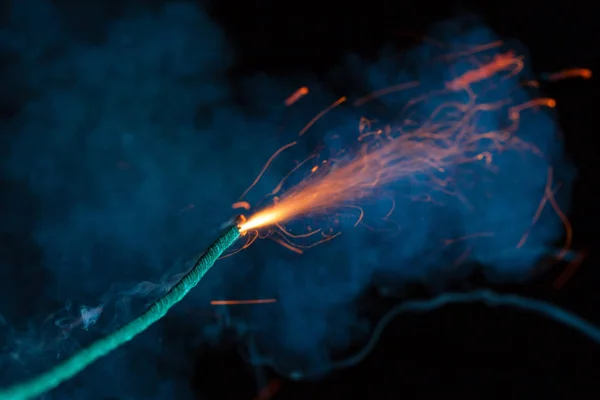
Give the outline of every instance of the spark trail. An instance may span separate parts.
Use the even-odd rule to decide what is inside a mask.
[[[538,86],[527,83],[536,78],[543,82],[583,75],[579,73],[559,74],[552,78],[530,76],[526,58],[500,40],[487,45],[461,45],[485,34],[487,40],[494,35],[477,31],[461,37],[451,45],[452,53],[440,56],[428,46],[406,56],[406,71],[392,71],[389,63],[377,64],[368,79],[375,91],[359,98],[343,97],[313,118],[298,136],[308,136],[307,131],[324,127],[328,137],[336,141],[329,154],[320,151],[297,163],[252,210],[239,229],[251,244],[255,238],[268,237],[297,252],[340,235],[348,218],[368,228],[373,215],[397,226],[399,241],[387,235],[357,233],[347,238],[348,247],[338,241],[329,247],[334,253],[349,257],[350,267],[337,269],[329,262],[324,273],[316,262],[314,274],[325,281],[328,289],[319,297],[316,289],[296,291],[314,299],[295,301],[283,289],[278,296],[279,305],[289,308],[290,317],[285,321],[293,325],[285,343],[275,345],[265,344],[259,356],[249,356],[251,363],[267,363],[282,372],[295,364],[303,365],[297,379],[312,375],[321,375],[339,367],[327,349],[308,353],[305,349],[327,342],[331,348],[342,347],[338,338],[326,332],[334,323],[326,318],[335,312],[345,312],[359,295],[358,288],[390,284],[392,288],[413,281],[430,285],[440,292],[450,283],[462,280],[477,268],[490,280],[523,281],[533,276],[535,264],[548,255],[554,259],[573,258],[570,223],[560,206],[567,205],[573,170],[562,154],[561,134],[552,115],[557,101],[539,94]],[[421,308],[419,303],[406,303],[406,309],[431,310],[453,301],[497,302],[505,300],[486,295],[440,297]],[[293,337],[294,328],[302,326],[307,318],[323,318],[318,331]],[[352,313],[339,323],[346,333],[361,324]],[[538,306],[516,297],[505,304],[530,309]],[[263,177],[274,160],[287,146],[273,156],[244,195]],[[357,131],[348,130],[347,114],[359,123]],[[352,146],[337,140],[348,132],[353,134]],[[560,252],[552,247],[564,232],[564,245]],[[364,246],[360,244],[372,239],[372,243],[388,243],[390,247]],[[574,271],[574,266],[556,283],[562,285]],[[311,302],[311,311],[298,311],[305,303]],[[382,213],[380,204],[390,205]],[[349,106],[361,107],[359,114]],[[567,325],[570,320],[556,320]],[[357,359],[369,352],[370,346]],[[295,314],[305,312],[302,319]],[[282,356],[282,348],[290,352]]]
[[[403,180],[419,185],[423,181],[414,177],[425,177],[432,189],[456,196],[468,207],[468,200],[454,186],[448,170],[463,164],[480,163],[494,172],[493,155],[506,150],[528,151],[539,156],[544,156],[538,148],[517,136],[521,113],[530,108],[555,107],[555,100],[548,98],[541,98],[515,104],[508,95],[495,101],[481,102],[478,92],[489,92],[497,80],[509,80],[523,69],[523,59],[509,51],[495,56],[489,61],[445,83],[445,87],[417,97],[406,105],[401,114],[406,116],[403,123],[375,128],[370,120],[364,117],[360,119],[358,144],[352,157],[346,152],[314,166],[309,176],[277,197],[272,205],[263,208],[249,217],[241,226],[242,233],[262,228],[274,227],[287,234],[282,224],[310,214],[326,214],[335,209],[357,209],[357,224],[362,220],[363,213],[359,205],[361,200],[378,195],[390,184]],[[499,130],[484,130],[478,122],[487,113],[502,114],[507,123]],[[394,91],[417,87],[418,83],[413,82],[378,91],[378,96],[371,95],[354,102],[361,105],[380,96],[384,96]],[[421,120],[414,115],[417,104],[428,101],[440,101],[439,105],[425,118]],[[271,194],[277,194],[285,184],[285,178]],[[330,237],[321,231],[325,238]],[[314,230],[310,235],[317,234]]]

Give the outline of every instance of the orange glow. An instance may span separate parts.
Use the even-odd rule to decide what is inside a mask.
[[[258,299],[254,300],[214,300],[209,303],[212,305],[239,305],[260,304],[275,303],[277,299]]]
[[[396,205],[386,192],[388,185],[404,180],[414,186],[423,185],[423,176],[427,182],[429,192],[436,191],[455,197],[467,207],[472,207],[447,169],[463,164],[476,163],[496,174],[493,155],[505,150],[528,152],[540,157],[545,156],[534,144],[527,142],[518,136],[521,114],[528,110],[534,112],[541,107],[555,108],[556,100],[549,98],[540,98],[516,104],[508,93],[502,98],[483,103],[478,93],[487,91],[501,80],[515,79],[514,90],[523,90],[524,85],[533,86],[538,83],[524,84],[514,77],[524,68],[524,57],[518,56],[512,51],[506,51],[474,63],[474,67],[448,81],[440,89],[418,94],[400,111],[403,118],[393,126],[362,116],[358,122],[357,142],[353,151],[346,149],[326,160],[316,154],[299,163],[279,183],[270,194],[272,202],[260,208],[238,224],[240,232],[248,237],[245,248],[258,238],[268,237],[295,252],[302,253],[302,249],[330,240],[340,234],[331,227],[316,229],[308,227],[305,233],[291,232],[284,225],[305,216],[322,217],[332,225],[338,224],[338,211],[348,211],[355,219],[355,226],[363,222],[364,212],[360,205],[367,198],[391,199],[390,210],[383,219],[388,223]],[[354,106],[362,105],[377,98],[403,90],[418,89],[422,85],[418,82],[408,82],[376,91],[353,102]],[[477,120],[487,111],[504,116],[506,126],[494,131],[483,131]],[[566,250],[571,244],[570,224],[554,200],[553,190],[547,189],[539,207],[549,202],[567,228]],[[345,102],[346,98],[342,97],[311,120],[300,132],[300,137],[329,111]],[[469,55],[501,46],[501,41],[443,57],[448,58]],[[430,100],[438,106],[428,115],[419,115],[416,105]],[[309,174],[297,184],[289,187],[288,178],[301,168]],[[430,194],[407,196],[414,201],[436,202]],[[318,241],[309,246],[300,246],[297,240],[310,237]],[[493,232],[481,232],[468,235],[462,239],[493,236]],[[273,155],[252,186],[256,184],[276,155]],[[525,232],[520,242],[514,245],[520,247],[526,241],[529,232]],[[549,170],[548,185],[552,185],[552,171]]]
[[[554,99],[540,99],[509,107],[508,101],[478,104],[476,95],[469,85],[488,78],[501,71],[508,71],[511,76],[522,69],[522,59],[509,52],[496,56],[488,63],[465,73],[446,85],[446,90],[453,91],[461,90],[467,93],[469,98],[466,102],[451,102],[443,103],[433,111],[426,121],[415,126],[411,121],[405,121],[405,126],[394,127],[386,126],[380,129],[373,129],[372,122],[362,117],[359,122],[359,141],[371,135],[371,141],[363,143],[350,161],[334,160],[319,168],[314,168],[310,176],[277,198],[276,203],[261,210],[248,218],[239,228],[242,233],[266,227],[275,226],[282,228],[280,224],[309,214],[324,213],[335,208],[357,208],[356,202],[373,195],[384,186],[402,179],[410,179],[417,173],[428,174],[437,184],[438,189],[449,193],[447,178],[436,178],[436,172],[442,172],[449,166],[472,162],[492,163],[492,151],[512,147],[535,151],[534,146],[524,142],[512,134],[518,129],[520,113],[526,109],[537,106],[554,107]],[[503,131],[473,133],[473,126],[478,113],[489,111],[500,111],[505,109],[513,124]],[[396,86],[391,89],[417,87],[414,82],[403,86]],[[373,97],[361,98],[361,103]],[[377,91],[378,96],[389,92]]]
[[[566,69],[558,72],[547,74],[544,77],[545,80],[550,81],[554,81],[571,78],[575,78],[590,79],[592,76],[592,71],[588,69],[582,68],[572,68],[570,69]]]
[[[239,227],[241,232],[282,223],[312,213],[324,212],[336,207],[350,207],[352,203],[372,195],[382,186],[404,178],[409,178],[417,172],[442,171],[447,165],[475,161],[478,155],[471,157],[464,157],[465,149],[461,143],[454,143],[450,136],[446,137],[447,146],[442,147],[431,141],[418,140],[427,134],[424,127],[411,134],[402,136],[374,145],[364,145],[353,160],[345,163],[338,164],[321,174],[313,174],[280,197],[277,203],[253,215]],[[476,137],[465,137],[464,146],[475,147],[480,139]],[[443,182],[438,182],[443,186]]]
[[[505,53],[494,56],[493,60],[477,69],[470,70],[447,84],[448,88],[451,90],[460,90],[468,88],[474,83],[482,81],[495,75],[502,71],[509,71],[509,75],[505,78],[508,78],[517,74],[521,71],[524,65],[523,61],[523,57],[516,57],[512,51],[510,51]]]
[[[250,208],[251,208],[249,203],[245,201],[240,201],[233,203],[232,206],[233,209],[237,209],[242,208],[246,210],[250,210]]]
[[[359,106],[363,105],[368,102],[386,95],[396,92],[405,90],[410,88],[414,88],[419,86],[419,82],[408,82],[401,84],[392,86],[387,88],[381,89],[359,99],[354,102],[354,106]]]
[[[292,105],[305,96],[309,93],[309,89],[306,87],[301,87],[286,99],[284,103],[288,107]]]

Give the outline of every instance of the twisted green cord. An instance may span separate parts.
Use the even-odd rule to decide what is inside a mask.
[[[55,388],[63,382],[71,378],[101,357],[106,355],[144,331],[151,325],[165,316],[169,309],[184,298],[187,293],[195,287],[226,249],[232,245],[240,236],[237,226],[232,226],[223,232],[220,236],[197,261],[193,267],[170,291],[155,302],[141,315],[106,337],[99,340],[48,371],[30,380],[5,389],[0,389],[0,400],[25,400],[39,396],[48,391]]]

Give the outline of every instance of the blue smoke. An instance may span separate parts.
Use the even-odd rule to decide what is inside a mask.
[[[3,58],[9,61],[2,81],[22,101],[20,112],[2,126],[9,147],[2,164],[3,179],[18,187],[19,199],[3,198],[9,210],[3,233],[26,232],[39,250],[39,260],[4,261],[0,310],[9,338],[1,360],[12,372],[1,377],[4,383],[32,374],[139,313],[145,297],[155,295],[172,276],[186,269],[183,263],[208,243],[232,214],[230,206],[252,181],[272,152],[294,138],[299,127],[336,98],[314,83],[310,97],[297,104],[302,116],[289,122],[288,133],[278,136],[282,99],[298,87],[298,81],[259,77],[245,84],[257,106],[252,115],[237,106],[226,73],[235,59],[222,34],[208,16],[189,2],[169,3],[158,10],[135,10],[104,24],[103,40],[92,41],[65,28],[64,14],[43,0],[14,1],[1,40]],[[556,123],[548,110],[524,111],[518,135],[543,150],[545,158],[510,151],[494,154],[497,175],[479,167],[453,169],[447,174],[474,183],[461,188],[471,207],[450,196],[432,193],[441,204],[409,201],[406,195],[427,195],[427,187],[400,182],[394,188],[398,202],[394,218],[402,228],[396,236],[357,228],[299,257],[268,241],[259,242],[245,252],[220,262],[178,311],[178,318],[192,319],[188,310],[208,308],[209,299],[275,297],[276,304],[234,310],[239,333],[254,335],[260,355],[250,360],[267,359],[283,371],[326,371],[335,352],[366,338],[372,325],[358,316],[355,303],[362,292],[382,275],[390,285],[422,280],[434,286],[467,274],[464,270],[446,268],[467,249],[467,242],[439,252],[445,239],[491,230],[495,235],[470,240],[466,265],[482,264],[490,279],[521,279],[528,275],[533,264],[561,235],[561,222],[547,206],[522,249],[515,248],[543,197],[548,166],[554,166],[554,178],[563,181],[560,200],[567,206],[572,171],[564,159]],[[328,143],[330,148],[349,144],[361,114],[393,120],[410,98],[443,88],[445,83],[477,65],[460,58],[439,64],[430,60],[464,47],[496,40],[495,34],[472,19],[442,23],[431,35],[445,40],[449,49],[426,43],[398,58],[385,57],[373,66],[352,57],[333,74],[350,76],[357,87],[373,90],[415,79],[422,83],[419,88],[385,97],[363,110],[341,107],[314,127],[301,145],[280,157],[250,195],[252,204],[274,187],[296,161],[307,156],[312,141]],[[53,393],[56,398],[102,398],[112,395],[137,398],[186,398],[192,363],[185,349],[172,350],[162,340],[160,323],[130,345],[101,361]],[[517,84],[531,75],[525,70],[515,77],[492,79],[496,87],[479,100],[492,101],[510,94],[515,104],[526,102],[535,94]],[[506,110],[480,116],[478,129],[500,130],[507,125]],[[197,326],[198,338],[190,338],[190,346],[219,336],[219,327],[186,321]],[[99,319],[88,320],[87,331],[73,325],[81,311],[103,306]],[[22,322],[14,304],[32,301],[30,314],[41,317]],[[424,119],[442,100],[433,98],[413,110]],[[178,374],[158,369],[159,357],[179,366]],[[373,207],[377,216],[388,203]],[[463,100],[460,93],[444,100]]]

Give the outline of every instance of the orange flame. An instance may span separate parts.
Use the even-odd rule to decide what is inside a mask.
[[[321,238],[317,244],[337,236],[333,229],[327,230],[309,228],[305,234],[293,234],[284,227],[286,223],[308,215],[324,215],[332,220],[329,211],[348,209],[356,212],[356,225],[362,222],[364,213],[359,204],[361,200],[380,195],[387,185],[403,180],[419,185],[424,183],[416,177],[426,177],[432,189],[455,196],[468,207],[471,207],[467,198],[463,196],[447,169],[466,163],[482,163],[494,173],[493,154],[508,149],[527,151],[543,158],[542,152],[533,144],[525,141],[517,136],[521,113],[528,109],[543,107],[555,107],[556,101],[550,98],[540,98],[521,103],[514,103],[508,93],[502,99],[484,103],[476,93],[489,91],[498,80],[509,80],[523,70],[524,58],[510,51],[496,55],[443,85],[439,90],[420,95],[409,102],[402,113],[407,118],[398,125],[376,126],[377,121],[361,117],[358,126],[358,146],[354,154],[342,151],[337,159],[320,161],[315,154],[297,165],[271,192],[273,202],[241,221],[238,226],[242,235],[253,231],[244,248],[262,235],[258,232],[264,228],[270,228],[266,235],[291,250],[301,253],[304,247],[292,242],[293,239],[304,238],[319,234]],[[418,88],[420,82],[409,82],[376,91],[353,102],[358,106],[394,92]],[[504,115],[506,126],[494,131],[483,131],[477,122],[486,111]],[[287,180],[293,172],[306,165],[311,160],[314,164],[308,166],[309,176],[288,190],[282,190]],[[414,106],[433,98],[440,105],[427,116],[418,115]],[[346,100],[342,97],[317,115],[299,132],[300,137],[319,119]],[[277,150],[251,186],[255,185],[276,156],[289,146]],[[425,201],[433,201],[430,195],[409,198]],[[485,45],[470,51],[468,55],[487,50]],[[395,204],[392,200],[391,209],[383,219],[387,220],[394,210]],[[520,90],[523,85],[515,78],[514,90]],[[503,42],[494,42],[487,47],[495,49]],[[553,199],[551,194],[546,194],[545,201]],[[579,76],[588,76],[581,70],[577,70]],[[568,221],[560,214],[569,231]],[[577,75],[572,71],[561,75]],[[552,206],[559,213],[557,204]],[[270,233],[278,233],[275,238]],[[527,238],[526,232],[521,242]],[[570,245],[569,239],[565,247]]]
[[[352,160],[331,162],[325,167],[313,168],[311,175],[277,199],[277,203],[260,210],[239,226],[242,233],[264,227],[275,226],[308,214],[325,212],[333,208],[357,208],[355,202],[372,195],[383,186],[402,179],[410,179],[417,173],[428,174],[437,184],[438,189],[449,193],[448,178],[438,178],[435,172],[444,172],[447,167],[465,163],[483,161],[489,165],[492,160],[492,151],[508,147],[531,150],[537,152],[536,148],[513,135],[519,126],[519,114],[527,108],[539,106],[554,107],[554,99],[540,99],[510,107],[509,101],[505,100],[494,103],[478,104],[471,84],[488,78],[500,71],[510,70],[511,75],[522,69],[522,60],[509,52],[495,57],[492,61],[462,75],[446,85],[445,91],[465,91],[470,97],[466,102],[446,102],[435,109],[425,122],[413,128],[414,123],[406,121],[404,125],[396,128],[373,129],[371,122],[361,117],[360,126],[360,140],[370,135],[375,140],[363,144]],[[477,117],[481,112],[498,111],[506,109],[508,119],[512,121],[512,125],[501,131],[475,132],[473,128]],[[416,87],[410,84],[402,87]]]

